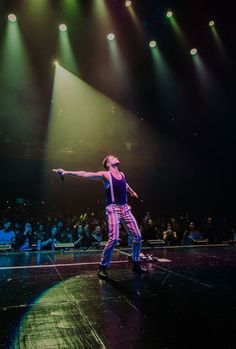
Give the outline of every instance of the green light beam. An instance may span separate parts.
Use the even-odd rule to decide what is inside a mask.
[[[66,162],[66,167],[70,166],[79,168],[85,163],[95,164],[93,170],[101,169],[101,162],[105,155],[111,153],[119,154],[123,160],[130,164],[140,163],[140,147],[146,155],[144,160],[145,166],[152,166],[156,156],[151,139],[155,143],[156,136],[153,135],[154,132],[146,122],[130,112],[108,97],[98,91],[69,71],[58,64],[55,69],[55,73],[50,113],[49,117],[47,135],[45,138],[45,147],[44,164],[42,170],[42,193],[46,192],[50,193],[53,188],[49,182],[48,177],[51,172],[51,168],[63,167]],[[145,145],[141,147],[140,142],[144,142],[146,140]]]
[[[133,23],[140,38],[143,39],[145,38],[145,33],[143,27],[141,23],[132,6],[128,7],[127,9],[129,13]]]
[[[196,54],[191,57],[193,57],[193,61],[196,68],[199,79],[203,88],[207,91],[209,88],[211,84],[211,79],[207,70],[204,64],[203,63],[202,59],[200,58],[199,54]]]
[[[157,80],[158,84],[161,89],[159,90],[164,94],[163,96],[167,97],[169,91],[174,88],[175,83],[172,75],[169,68],[162,55],[158,46],[154,46],[156,47],[151,48],[151,53],[152,57]]]
[[[224,68],[227,72],[230,75],[232,71],[232,65],[228,57],[224,46],[217,30],[215,25],[211,27],[210,28],[212,33],[214,37],[215,41],[216,44],[219,52],[223,61],[224,61]]]
[[[4,107],[4,111],[1,115],[1,119],[4,118],[3,121],[7,130],[11,133],[14,139],[18,141],[26,137],[25,134],[29,136],[27,132],[31,130],[30,132],[36,132],[38,122],[40,122],[40,106],[41,104],[38,98],[39,95],[37,85],[34,79],[33,71],[31,65],[19,28],[17,21],[13,23],[8,21],[2,48],[2,53],[0,71],[1,83],[3,87],[1,99]],[[20,127],[16,127],[16,125],[20,125]]]
[[[180,41],[184,46],[188,46],[188,42],[187,38],[183,32],[179,25],[174,17],[175,16],[171,16],[170,18],[169,16],[169,20],[176,34]]]
[[[108,29],[111,23],[111,19],[105,2],[104,0],[94,0],[94,5],[93,3],[94,9],[94,10],[99,19],[99,22],[104,26],[108,27],[106,28]]]
[[[44,19],[46,15],[50,13],[51,7],[50,1],[46,0],[21,0],[21,6],[25,14],[26,12],[29,20],[31,17],[31,22],[40,21],[43,17]]]
[[[52,101],[48,129],[48,133],[46,145],[58,146],[62,146],[66,144],[71,144],[83,147],[92,150],[96,153],[97,149],[106,144],[112,149],[118,145],[113,143],[113,135],[119,136],[119,143],[124,142],[128,138],[137,137],[138,128],[138,124],[136,116],[131,113],[112,100],[96,90],[63,67],[56,64]],[[84,140],[80,143],[79,138]],[[87,156],[86,151],[83,156]]]
[[[219,49],[224,56],[225,54],[225,52],[222,41],[221,40],[219,35],[215,26],[212,26],[211,29],[212,32],[214,37]]]
[[[22,3],[25,8],[29,7],[28,8],[29,10],[33,10],[39,12],[46,12],[44,11],[48,10],[48,0],[39,0],[41,1],[35,0],[23,0]]]
[[[80,5],[79,1],[75,0],[62,0],[60,4],[61,4],[61,13],[67,17],[65,18],[73,19],[71,18],[75,18],[80,21],[82,16],[81,17],[81,12]]]
[[[196,69],[197,77],[198,82],[202,97],[206,105],[211,106],[217,105],[217,100],[219,100],[221,94],[220,93],[220,89],[217,83],[212,77],[209,73],[199,54],[197,54],[192,56],[193,61]]]
[[[159,109],[165,119],[171,113],[175,111],[181,98],[181,91],[178,87],[175,78],[170,70],[168,65],[165,61],[159,48],[157,44],[157,46],[150,49],[152,57],[154,67],[154,71],[156,76],[156,86],[157,84],[156,91],[157,97],[159,101],[158,106],[159,104]]]
[[[78,67],[75,59],[74,54],[72,50],[69,38],[68,31],[63,31],[65,32],[59,31],[59,42],[58,57],[60,64],[66,67],[67,67],[67,69],[75,74],[78,74]]]
[[[123,58],[122,58],[120,50],[118,46],[117,39],[115,39],[111,41],[108,40],[109,49],[111,57],[111,64],[114,68],[113,69],[115,72],[115,78],[117,89],[118,90],[128,93],[129,89],[131,88],[130,84],[129,75],[127,70],[127,66],[126,66]]]

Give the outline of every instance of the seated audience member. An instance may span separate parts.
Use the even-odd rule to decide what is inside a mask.
[[[19,250],[22,251],[27,251],[31,250],[31,245],[33,238],[32,227],[30,223],[28,222],[26,222],[23,229],[20,239],[20,245]]]
[[[38,224],[36,229],[35,236],[36,240],[43,240],[41,241],[46,240],[44,239],[48,237],[48,233],[46,228],[45,227],[41,222],[40,224]]]
[[[219,222],[219,225],[217,231],[217,239],[216,243],[220,243],[228,241],[231,237],[231,225],[227,218],[226,217],[222,217]]]
[[[41,223],[39,224],[38,224],[36,229],[34,238],[36,243],[37,243],[37,249],[39,250],[43,249],[47,246],[50,245],[49,237],[48,232],[44,225]]]
[[[73,243],[73,232],[71,227],[69,225],[66,229],[67,235],[67,241],[65,242],[72,243]]]
[[[54,245],[56,243],[60,243],[60,237],[58,233],[58,227],[55,225],[54,224],[51,228],[50,237],[49,237],[51,245]]]
[[[55,244],[55,243],[59,243],[58,236],[58,230],[57,225],[53,225],[50,230],[50,232],[45,234],[41,234],[41,240],[40,249],[45,250],[53,249]]]
[[[19,248],[22,242],[22,228],[21,226],[17,221],[14,225],[15,238],[15,242],[14,246],[16,250]]]
[[[170,219],[170,223],[172,226],[173,230],[177,232],[178,230],[179,232],[180,226],[180,225],[177,219],[178,218],[171,217]]]
[[[99,225],[97,225],[92,233],[92,240],[91,238],[92,246],[90,247],[95,248],[101,248],[102,237],[102,233],[101,228]]]
[[[0,230],[0,245],[11,245],[13,248],[13,246],[15,243],[15,233],[12,229],[12,224],[10,220],[6,220],[3,225],[3,229]]]
[[[91,240],[92,238],[90,228],[88,223],[87,222],[84,226],[83,233],[83,247],[85,248],[89,248],[91,245]]]
[[[171,223],[168,223],[167,225],[167,229],[164,231],[163,232],[162,237],[166,245],[175,245],[177,241],[177,233],[174,231]]]
[[[62,234],[61,233],[64,229],[64,225],[65,225],[63,220],[59,220],[56,225],[57,226],[57,230],[58,234]]]
[[[193,244],[198,241],[203,240],[203,238],[202,236],[196,228],[194,223],[192,222],[190,222],[188,228],[184,233],[183,236],[182,244],[186,245],[191,244]]]
[[[62,232],[61,231],[60,238],[60,242],[63,243],[68,244],[72,244],[69,246],[64,246],[65,250],[69,250],[74,247],[73,231],[72,230],[71,226],[67,224]]]
[[[78,248],[82,247],[83,245],[83,226],[80,224],[79,224],[76,229],[74,236],[74,246]]]
[[[214,221],[212,217],[208,217],[206,221],[203,225],[202,230],[205,238],[208,239],[208,240],[210,244],[213,244],[217,242],[217,229]]]
[[[60,234],[59,239],[61,243],[68,243],[73,242],[73,238],[72,231],[70,226],[66,226]]]

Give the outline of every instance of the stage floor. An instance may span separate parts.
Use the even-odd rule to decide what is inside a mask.
[[[212,348],[236,348],[236,248],[232,246],[197,246],[195,247],[185,247],[142,249],[147,253],[151,253],[157,257],[159,261],[145,263],[150,273],[140,276],[132,272],[127,256],[131,251],[127,249],[114,250],[110,274],[111,281],[99,280],[96,273],[101,251],[32,252],[28,253],[0,253],[0,348],[36,349],[59,348],[82,348],[133,349]]]

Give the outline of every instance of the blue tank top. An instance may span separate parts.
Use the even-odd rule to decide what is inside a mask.
[[[114,198],[115,204],[120,205],[125,205],[127,202],[126,181],[124,175],[122,175],[122,177],[120,180],[116,179],[111,173],[112,185],[113,183]],[[107,188],[105,188],[106,198],[106,205],[108,205],[112,204],[111,190],[109,185],[109,187]]]

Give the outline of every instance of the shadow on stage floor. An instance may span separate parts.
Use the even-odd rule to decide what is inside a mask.
[[[127,349],[146,348],[187,348],[236,348],[235,324],[236,320],[236,251],[234,246],[198,246],[192,247],[159,248],[142,250],[157,257],[157,261],[145,263],[150,273],[140,276],[133,273],[128,258],[129,250],[121,249],[114,251],[112,264],[110,270],[110,282],[98,279],[96,272],[102,251],[82,251],[7,253],[0,253],[0,348],[31,348],[35,349],[60,348],[106,348],[110,349],[119,348]]]

